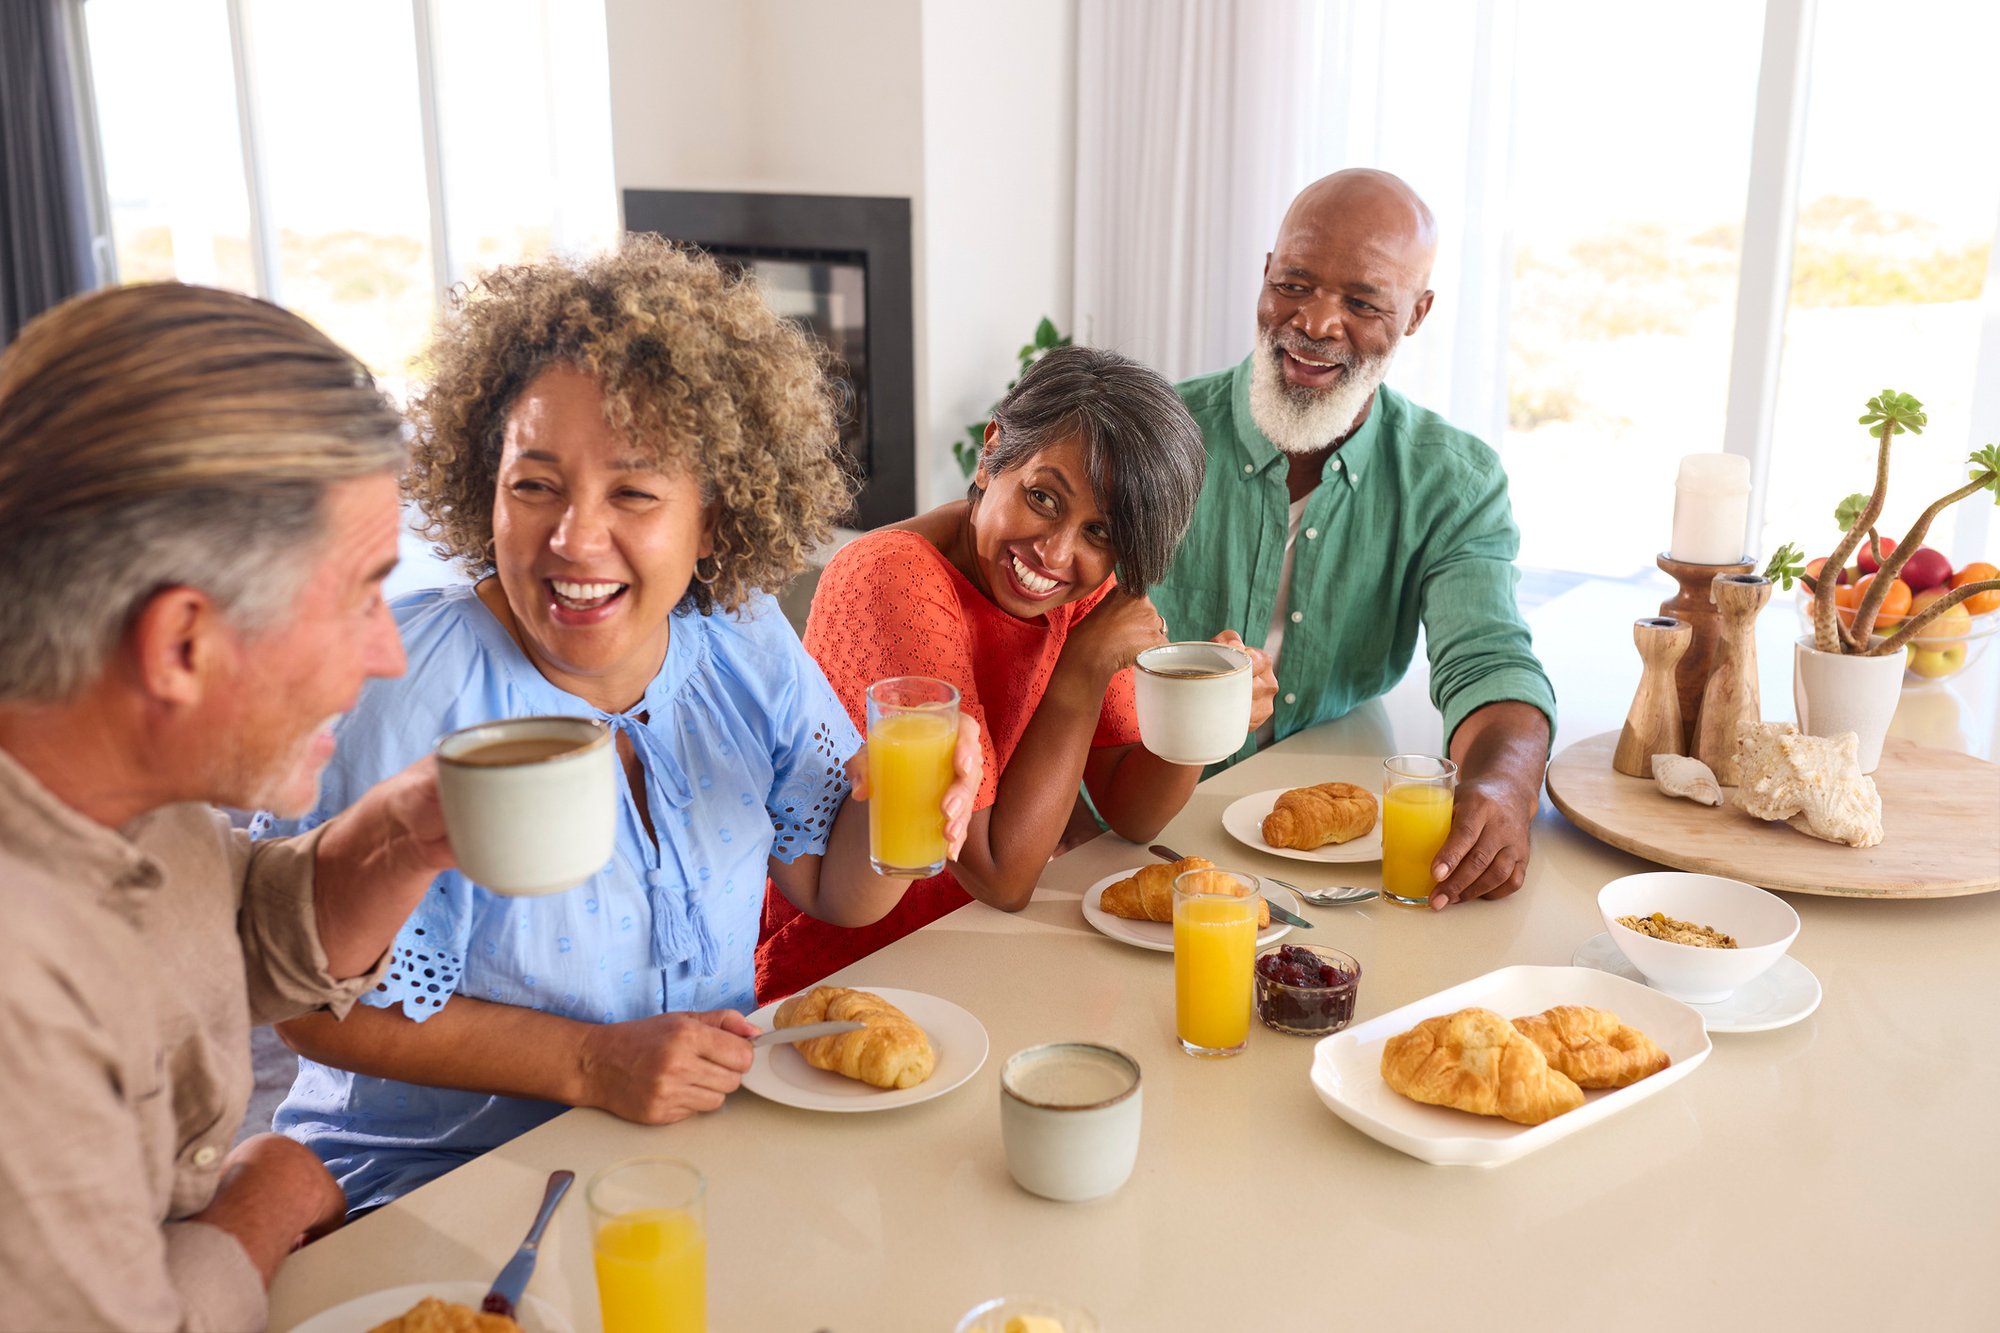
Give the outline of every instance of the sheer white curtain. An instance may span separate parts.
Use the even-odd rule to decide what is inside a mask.
[[[1262,263],[1290,198],[1315,178],[1348,166],[1374,166],[1400,174],[1425,197],[1439,220],[1441,244],[1432,284],[1438,298],[1424,330],[1404,344],[1389,382],[1497,446],[1505,423],[1508,173],[1511,137],[1512,0],[1081,0],[1079,36],[1075,314],[1078,338],[1134,355],[1174,379],[1231,365],[1250,351]]]

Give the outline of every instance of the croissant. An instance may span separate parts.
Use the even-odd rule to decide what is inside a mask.
[[[1417,1101],[1535,1125],[1581,1106],[1585,1097],[1570,1077],[1550,1068],[1539,1047],[1498,1014],[1485,1009],[1471,1008],[1428,1019],[1386,1042],[1381,1061],[1381,1076],[1392,1089]]]
[[[1332,782],[1286,791],[1278,797],[1271,812],[1262,822],[1261,835],[1270,846],[1304,850],[1345,842],[1368,832],[1375,824],[1377,809],[1375,796],[1363,787],[1343,782]]]
[[[368,1333],[521,1333],[521,1325],[506,1316],[475,1311],[469,1307],[426,1296],[418,1305],[398,1317],[374,1326]]]
[[[935,1054],[925,1031],[894,1005],[872,993],[835,986],[820,986],[807,993],[793,996],[780,1005],[773,1018],[774,1027],[783,1028],[829,1021],[859,1021],[868,1025],[861,1030],[797,1042],[797,1049],[810,1065],[885,1089],[910,1088],[926,1080],[935,1068]]]
[[[1177,876],[1187,871],[1213,869],[1215,863],[1198,856],[1191,856],[1172,863],[1156,863],[1143,867],[1132,876],[1107,886],[1100,897],[1099,907],[1108,914],[1122,918],[1170,923],[1172,919],[1172,888]],[[1269,925],[1269,905],[1260,895],[1258,905],[1258,928],[1262,930]]]
[[[1584,1088],[1622,1088],[1668,1067],[1671,1058],[1643,1033],[1622,1023],[1615,1013],[1582,1006],[1556,1006],[1539,1015],[1514,1019],[1512,1025],[1540,1049],[1550,1066]]]

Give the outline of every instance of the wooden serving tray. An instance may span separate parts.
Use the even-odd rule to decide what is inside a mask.
[[[1554,805],[1583,831],[1614,847],[1675,868],[1745,880],[1769,889],[1820,895],[1889,898],[1966,896],[2000,889],[2000,766],[1957,752],[1923,747],[1899,738],[1887,739],[1874,779],[1883,801],[1884,842],[1873,848],[1856,848],[1812,838],[1783,823],[1755,819],[1733,805],[1734,788],[1724,788],[1724,805],[1715,808],[1664,795],[1651,780],[1620,775],[1609,766],[1619,733],[1610,732],[1574,743],[1553,758],[1547,773],[1547,788]]]

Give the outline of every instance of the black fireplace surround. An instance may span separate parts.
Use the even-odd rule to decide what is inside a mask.
[[[626,189],[623,194],[626,228],[697,246],[729,267],[755,271],[768,299],[784,314],[797,320],[833,353],[848,393],[840,440],[863,482],[853,523],[864,530],[909,517],[915,510],[916,480],[913,303],[909,200],[899,198]]]

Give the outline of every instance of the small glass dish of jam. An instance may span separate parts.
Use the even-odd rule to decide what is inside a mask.
[[[1268,947],[1257,955],[1253,971],[1257,1014],[1266,1027],[1289,1034],[1319,1036],[1345,1029],[1353,1019],[1361,972],[1360,964],[1351,956],[1330,946],[1285,944]]]

